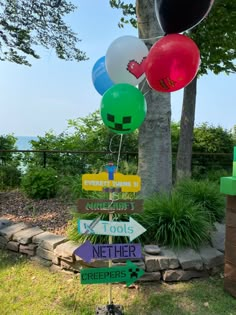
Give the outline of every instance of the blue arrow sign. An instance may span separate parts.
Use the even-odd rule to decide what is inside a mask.
[[[94,259],[95,260],[118,259],[131,259],[140,258],[142,257],[142,253],[141,244],[91,244],[91,242],[87,240],[86,242],[79,247],[74,251],[74,254],[81,257],[84,261],[89,262]]]
[[[146,229],[131,217],[129,222],[104,221],[100,220],[78,220],[78,232],[82,234],[91,234],[102,235],[121,236],[125,236],[129,237],[131,242],[133,240],[146,231]]]

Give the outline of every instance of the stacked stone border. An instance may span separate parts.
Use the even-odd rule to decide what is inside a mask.
[[[186,281],[195,278],[207,277],[219,272],[223,269],[224,261],[225,224],[215,224],[215,230],[211,235],[211,243],[203,246],[198,250],[187,248],[175,251],[166,247],[159,247],[156,245],[146,245],[143,249],[143,259],[134,261],[139,267],[145,269],[145,274],[137,281],[163,281],[167,282],[182,281]],[[65,237],[41,230],[41,228],[32,226],[23,222],[19,223],[14,223],[4,217],[0,217],[0,248],[26,255],[31,259],[47,267],[52,271],[69,271],[73,273],[79,273],[81,268],[86,267],[99,267],[108,266],[108,261],[102,261],[98,260],[90,263],[84,263],[81,258],[73,254],[74,250],[81,245],[71,241]],[[125,261],[117,261],[113,260],[113,265],[125,264]]]

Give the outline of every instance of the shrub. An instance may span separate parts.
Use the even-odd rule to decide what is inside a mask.
[[[218,184],[214,182],[207,180],[202,180],[198,181],[194,180],[184,180],[176,185],[176,189],[181,195],[190,200],[196,205],[200,206],[209,216],[210,221],[213,223],[216,221],[221,222],[225,215],[225,197],[220,193],[220,189]]]
[[[1,165],[0,168],[0,188],[1,190],[5,190],[9,188],[14,188],[18,186],[19,186],[21,178],[21,173],[17,168],[16,166],[12,165]]]
[[[130,175],[137,174],[137,163],[124,161],[121,161],[120,163],[118,172],[123,173],[121,174],[127,175],[132,174]]]
[[[173,192],[171,195],[163,194],[158,194],[144,201],[144,212],[135,216],[135,217],[148,231],[141,236],[145,243],[150,242],[156,243],[160,245],[167,245],[173,247],[182,247],[189,246],[192,248],[196,248],[209,238],[209,233],[210,225],[206,215],[198,205],[194,204],[189,200],[187,200],[177,192]]]
[[[81,198],[82,192],[82,186],[81,177],[80,175],[77,175],[73,176],[63,176],[59,178],[58,182],[57,197],[63,200],[72,201],[76,200],[80,196]]]
[[[74,202],[79,198],[104,198],[104,193],[102,192],[95,192],[87,191],[82,189],[82,176],[80,175],[77,175],[73,176],[63,176],[58,179],[57,197],[62,199],[63,200]]]
[[[232,171],[231,171],[224,169],[218,169],[216,170],[209,170],[207,173],[207,177],[209,181],[213,181],[219,184],[220,184],[220,178],[223,177],[227,177],[232,176]]]
[[[28,197],[35,199],[48,199],[54,197],[55,197],[58,185],[58,178],[57,173],[54,169],[50,168],[47,168],[35,167],[30,169],[29,169],[25,175],[23,176],[21,184],[22,189]]]

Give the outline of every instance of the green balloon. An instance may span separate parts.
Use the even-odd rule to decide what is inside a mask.
[[[147,108],[145,99],[141,91],[135,87],[129,84],[115,84],[108,90],[104,94],[101,101],[101,108],[100,108],[102,120],[107,127],[115,133],[120,134],[125,134],[132,133],[136,129],[140,127],[144,120],[146,115]]]

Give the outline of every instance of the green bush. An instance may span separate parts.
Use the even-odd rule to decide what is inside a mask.
[[[29,169],[25,175],[23,176],[21,184],[22,189],[28,197],[35,199],[48,199],[54,197],[55,197],[58,185],[58,178],[57,173],[54,169],[50,168],[47,168],[35,167],[30,169]]]
[[[63,200],[70,201],[74,201],[80,197],[82,196],[82,184],[81,177],[80,175],[77,175],[73,176],[63,176],[59,178],[58,182],[58,186],[57,193],[56,192],[57,197]]]
[[[220,178],[223,177],[227,177],[232,176],[232,170],[220,169],[215,170],[211,169],[212,170],[208,170],[207,175],[207,177],[210,182],[213,181],[219,184],[220,184]]]
[[[192,179],[196,181],[200,181],[205,180],[212,181],[220,183],[220,178],[223,177],[232,176],[232,168],[231,166],[229,170],[229,167],[221,168],[223,167],[218,168],[214,167],[214,168],[203,166],[205,164],[200,165],[193,165],[192,168]]]
[[[190,200],[196,205],[200,206],[202,210],[206,212],[209,216],[209,220],[213,223],[216,221],[221,222],[225,215],[225,198],[220,192],[220,188],[218,183],[207,180],[202,180],[198,181],[194,180],[184,180],[177,184],[175,188],[181,195]]]
[[[6,190],[10,188],[14,188],[18,186],[19,186],[21,178],[21,173],[17,168],[16,166],[12,165],[1,165],[0,168],[0,189],[2,190]]]
[[[194,204],[189,200],[187,200],[177,192],[174,192],[170,195],[162,194],[158,194],[144,201],[144,212],[135,216],[135,218],[148,230],[141,237],[145,243],[153,243],[161,245],[167,245],[176,248],[188,246],[192,248],[196,248],[209,238],[210,225],[206,215],[198,205]]]
[[[58,186],[56,196],[61,199],[69,201],[74,202],[79,198],[105,198],[105,194],[102,192],[96,192],[86,191],[82,189],[82,176],[80,175],[76,175],[74,176],[63,176],[58,179]]]

